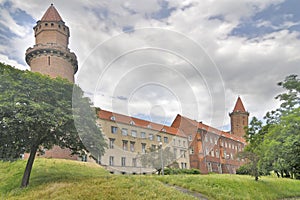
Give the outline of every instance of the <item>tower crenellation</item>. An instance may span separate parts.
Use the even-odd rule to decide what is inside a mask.
[[[74,82],[74,75],[78,69],[77,58],[75,54],[68,48],[70,33],[68,26],[67,27],[65,23],[56,9],[52,3],[41,19],[37,23],[33,28],[35,37],[35,45],[31,48],[26,49],[26,60],[27,64],[31,67],[31,71],[40,73],[48,75],[54,78],[59,76],[60,77],[68,79],[70,82]]]

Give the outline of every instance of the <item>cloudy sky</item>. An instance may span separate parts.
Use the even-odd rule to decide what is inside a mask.
[[[279,104],[274,98],[281,90],[276,84],[290,74],[300,74],[300,0],[222,0],[141,0],[131,1],[121,0],[81,1],[77,0],[59,1],[50,1],[22,0],[10,1],[0,0],[0,61],[24,70],[28,68],[24,56],[26,49],[34,45],[33,27],[52,2],[71,31],[69,48],[76,53],[79,64],[79,70],[75,77],[77,82],[96,105],[104,109],[161,123],[170,124],[177,113],[229,131],[229,120],[228,113],[232,111],[237,97],[240,96],[251,115],[262,119],[267,111],[277,108]]]

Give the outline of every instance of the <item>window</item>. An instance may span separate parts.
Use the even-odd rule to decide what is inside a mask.
[[[186,141],[183,141],[183,145],[185,148],[186,144]]]
[[[45,26],[48,26],[48,23],[45,23]]]
[[[115,139],[113,138],[109,138],[109,147],[110,149],[114,149],[114,143]]]
[[[181,146],[181,140],[178,139],[178,146]]]
[[[110,119],[110,120],[115,121],[115,116],[111,116]]]
[[[130,125],[135,125],[135,122],[134,121],[130,121]]]
[[[150,130],[152,127],[150,124],[146,126],[149,128]]]
[[[173,141],[173,145],[177,144],[176,143],[176,139],[174,137]]]
[[[224,149],[224,158],[227,159],[226,149],[225,151]]]
[[[133,137],[137,137],[137,131],[133,130],[131,132],[131,136]]]
[[[216,136],[214,139],[215,144],[217,144],[218,138]]]
[[[212,167],[211,163],[206,164],[208,165],[208,172],[212,172]]]
[[[190,154],[194,154],[194,149],[195,148],[191,147],[190,147],[189,151],[190,149]]]
[[[48,56],[48,66],[50,66],[50,56]]]
[[[141,143],[142,147],[142,153],[146,153],[146,144],[145,143]]]
[[[211,156],[214,157],[214,150],[211,151]]]
[[[121,157],[121,166],[126,166],[126,157]]]
[[[186,165],[187,167],[186,163],[181,162],[181,167],[182,169],[186,169]]]
[[[153,140],[153,134],[149,134],[149,140]]]
[[[177,150],[178,149],[174,148],[174,157],[177,158]]]
[[[212,136],[210,136],[209,139],[210,139],[210,143],[213,143]]]
[[[189,135],[188,138],[189,141],[192,141],[192,135]]]
[[[228,148],[231,148],[231,143],[228,143]]]
[[[156,145],[152,144],[151,147],[153,150],[156,150]]]
[[[208,142],[208,135],[206,135],[205,138],[205,142]]]
[[[227,142],[225,142],[225,148],[227,148]]]
[[[111,126],[111,133],[115,133],[113,134],[117,133],[117,127],[113,126]]]
[[[185,152],[186,153],[184,150],[180,150],[180,153],[182,158],[186,158]]]
[[[166,129],[164,128],[163,127],[162,132],[166,132]]]
[[[164,143],[168,143],[168,137],[164,137]]]
[[[115,157],[111,156],[109,158],[109,165],[112,166],[114,165],[114,158]]]
[[[137,160],[138,159],[134,158],[132,160],[132,165],[133,167],[137,167]]]
[[[217,158],[219,158],[219,150],[217,149],[216,148],[215,153]]]
[[[230,153],[230,157],[233,161],[234,157],[233,159],[233,155],[234,154]]]
[[[161,142],[161,136],[159,135],[157,135],[157,141],[160,142]]]
[[[141,138],[146,138],[146,133],[145,132],[141,132]]]
[[[135,151],[135,147],[133,146],[135,146],[135,142],[131,141],[130,144],[130,151],[133,152]]]
[[[51,23],[51,27],[55,26],[54,25],[54,23]]]
[[[122,128],[122,132],[121,130],[123,136],[127,136],[128,133],[127,130],[128,129]]]
[[[209,149],[206,147],[205,155],[208,155],[209,153]]]
[[[123,140],[123,150],[127,151],[128,149],[128,141],[127,140]]]

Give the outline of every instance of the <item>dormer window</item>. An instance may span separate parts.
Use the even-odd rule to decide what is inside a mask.
[[[163,127],[162,132],[166,132],[166,129],[164,128]]]
[[[115,121],[115,116],[111,116],[110,119],[110,120]]]
[[[150,124],[149,125],[148,123],[147,128],[151,129],[152,128]]]
[[[130,121],[130,125],[135,125],[135,122],[134,121]]]

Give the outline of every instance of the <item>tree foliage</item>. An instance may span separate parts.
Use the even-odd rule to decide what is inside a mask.
[[[280,107],[274,111],[267,112],[265,118],[266,122],[265,126],[254,117],[245,131],[247,132],[246,138],[249,143],[241,155],[251,161],[246,165],[250,166],[250,172],[257,180],[260,173],[267,174],[273,171],[277,173],[278,177],[294,177],[300,180],[300,102],[300,79],[295,75],[289,75],[283,82],[279,82],[278,85],[286,89],[286,92],[278,95],[275,98],[281,101]]]
[[[0,159],[13,161],[18,158],[22,153],[29,152],[30,154],[24,174],[21,186],[26,187],[29,183],[29,179],[36,152],[45,148],[50,149],[55,145],[69,149],[75,154],[81,154],[88,152],[103,154],[105,145],[103,137],[95,122],[95,113],[92,109],[89,99],[84,97],[81,89],[77,86],[70,83],[66,80],[60,78],[52,79],[41,74],[18,70],[6,65],[0,63],[0,139]]]
[[[161,148],[157,149],[151,148],[144,154],[141,155],[141,163],[143,167],[148,167],[156,169],[160,175],[162,168],[162,166],[166,167],[170,165],[172,165],[175,160],[174,152],[173,154],[170,150],[170,147],[164,147],[166,148]]]

